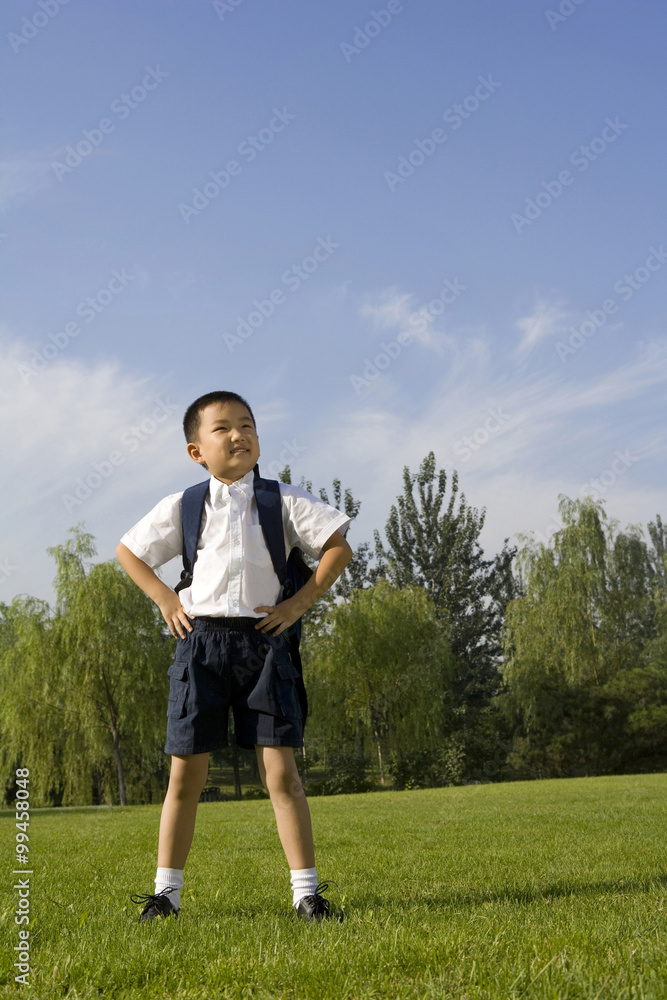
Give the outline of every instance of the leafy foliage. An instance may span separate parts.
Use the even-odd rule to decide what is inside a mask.
[[[383,757],[387,750],[417,742],[420,746],[435,745],[439,734],[445,693],[450,680],[451,660],[444,631],[425,592],[417,588],[396,588],[383,579],[373,587],[353,592],[349,601],[336,607],[330,614],[330,632],[322,637],[308,665],[317,680],[312,689],[313,715],[317,726],[329,730],[332,740],[339,740],[345,731],[352,740],[360,731],[374,743],[382,784],[385,771]]]
[[[660,517],[648,525],[649,545],[639,525],[620,533],[616,522],[608,522],[601,502],[560,498],[563,527],[546,546],[523,536],[521,552],[506,544],[494,559],[485,559],[479,541],[486,514],[468,506],[456,473],[439,472],[431,452],[414,475],[404,468],[403,487],[386,525],[386,549],[376,531],[374,554],[364,542],[334,587],[307,613],[302,650],[311,709],[302,764],[325,762],[325,778],[309,779],[309,795],[364,791],[376,774],[403,789],[504,780],[660,770],[667,766],[667,535]],[[15,792],[10,776],[16,766],[30,766],[33,803],[150,802],[160,797],[168,776],[162,747],[168,667],[174,646],[155,607],[114,563],[94,564],[95,542],[79,525],[65,544],[49,550],[57,565],[55,608],[26,595],[0,606],[0,750],[7,799]],[[332,490],[319,489],[321,498],[356,519],[361,504],[334,478]],[[289,466],[279,478],[290,482]]]
[[[554,536],[552,548],[528,540],[519,555],[525,582],[525,595],[509,604],[505,634],[507,695],[505,702],[517,727],[515,748],[509,762],[519,776],[553,776],[617,772],[631,767],[641,769],[643,758],[666,763],[667,672],[662,564],[665,550],[660,551],[661,529],[651,526],[658,545],[651,553],[637,528],[618,534],[616,522],[608,523],[601,502],[588,499],[573,501],[563,496],[559,505],[564,525]]]
[[[479,541],[486,513],[468,506],[464,493],[459,495],[459,478],[455,469],[449,478],[446,470],[437,471],[434,452],[430,452],[414,475],[406,466],[403,472],[403,493],[392,508],[385,528],[388,546],[384,548],[377,530],[375,536],[377,566],[396,587],[421,587],[432,601],[438,619],[444,626],[450,645],[453,663],[451,696],[445,703],[442,727],[446,739],[462,729],[466,734],[451,743],[463,755],[459,778],[471,777],[476,768],[471,733],[478,725],[480,716],[503,687],[500,666],[502,649],[501,632],[506,604],[519,594],[519,581],[513,576],[512,563],[516,550],[505,543],[502,551],[493,559],[485,559]]]
[[[334,585],[304,614],[303,619],[305,627],[302,640],[305,653],[309,644],[327,629],[325,623],[328,614],[337,603],[348,598],[353,590],[368,585],[368,555],[370,547],[368,543],[362,543],[354,553],[352,559]],[[321,499],[326,503],[343,512],[354,522],[361,508],[361,501],[355,500],[350,489],[343,490],[341,482],[338,478],[333,478],[331,500],[328,490],[322,486],[318,491]],[[291,484],[291,471],[289,465],[285,467],[278,477],[281,482]],[[302,477],[298,485],[312,494],[316,495],[312,482]],[[312,561],[306,557],[305,561],[314,568]]]
[[[367,775],[368,760],[365,755],[339,747],[332,750],[327,759],[327,776],[319,782],[310,782],[308,789],[308,795],[331,795],[366,792],[370,789],[371,783]]]
[[[41,602],[18,600],[9,609],[3,623],[3,640],[0,656],[3,696],[0,704],[3,764],[11,766],[17,760],[30,767],[33,793],[36,801],[83,805],[92,801],[151,801],[166,776],[163,755],[158,749],[163,736],[166,671],[171,659],[172,641],[165,636],[161,619],[151,601],[141,593],[115,563],[87,564],[95,553],[93,538],[76,527],[65,545],[48,550],[57,563],[55,613]]]

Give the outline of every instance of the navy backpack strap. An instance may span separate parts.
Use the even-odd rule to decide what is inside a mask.
[[[271,557],[274,569],[283,588],[282,599],[290,596],[313,574],[310,568],[305,562],[299,548],[293,548],[286,559],[282,515],[282,504],[279,481],[273,480],[266,480],[255,471],[254,492],[264,539]],[[295,573],[302,579],[297,586]]]
[[[260,523],[267,548],[271,557],[274,569],[282,586],[284,586],[287,566],[284,539],[282,515],[282,504],[280,490],[278,481],[264,479],[256,473],[253,485]]]
[[[185,489],[181,502],[182,535],[183,539],[183,568],[180,581],[174,589],[176,593],[191,585],[194,564],[196,559],[197,547],[205,499],[209,489],[210,479]]]
[[[291,596],[296,590],[294,575],[289,573],[288,561],[286,557],[282,517],[282,504],[279,481],[262,479],[256,466],[253,486],[262,532],[281,586],[279,601]],[[298,674],[297,687],[304,728],[308,714],[308,702],[303,677],[303,671],[299,648],[301,632],[301,622],[299,620],[286,630],[290,648],[290,656]],[[305,579],[313,573],[301,558]],[[290,558],[300,557],[299,551],[293,549]]]

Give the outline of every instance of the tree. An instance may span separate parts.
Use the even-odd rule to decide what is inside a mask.
[[[309,641],[322,633],[328,612],[341,600],[346,600],[354,589],[366,585],[369,579],[368,564],[369,543],[362,543],[354,553],[352,559],[338,579],[304,615],[303,650],[307,651]],[[326,503],[345,513],[353,522],[359,512],[361,501],[355,500],[350,489],[343,490],[341,481],[334,477],[331,501],[327,489],[323,487],[319,489],[319,496]],[[291,484],[291,469],[287,465],[278,477],[281,482]],[[315,495],[312,482],[302,477],[298,486]],[[306,562],[313,568],[312,561],[306,558]]]
[[[468,506],[464,493],[459,495],[459,479],[455,469],[449,479],[446,470],[437,471],[434,452],[430,452],[414,475],[406,466],[403,472],[403,493],[392,507],[385,529],[388,545],[385,550],[377,530],[375,536],[376,572],[383,574],[397,587],[409,586],[423,588],[433,602],[438,617],[446,627],[454,662],[453,698],[447,701],[444,729],[450,742],[444,749],[458,758],[458,781],[485,771],[485,758],[491,763],[497,760],[504,737],[501,719],[491,701],[501,688],[502,680],[499,669],[502,649],[501,632],[506,604],[517,595],[519,583],[512,573],[512,563],[516,550],[505,542],[502,552],[493,559],[484,559],[479,540],[486,514]]]
[[[63,701],[59,684],[59,661],[55,644],[51,609],[47,603],[31,597],[16,597],[3,611],[0,647],[0,756],[4,773],[12,773],[17,766],[29,766],[31,781],[31,798],[34,803],[47,803],[58,797],[61,784],[60,763],[67,740],[62,724]],[[12,795],[13,779],[6,790]]]
[[[165,673],[171,659],[171,643],[165,636],[163,623],[153,604],[133,583],[115,562],[100,563],[87,570],[84,561],[95,553],[92,537],[79,529],[72,529],[73,540],[49,550],[57,563],[56,590],[58,602],[57,631],[62,660],[63,686],[67,693],[65,718],[68,725],[81,733],[90,760],[100,766],[112,755],[120,804],[127,804],[125,754],[152,757],[163,734]]]
[[[629,770],[664,770],[667,766],[667,590],[665,586],[667,559],[663,526],[659,514],[655,523],[649,522],[648,530],[655,547],[635,559],[635,565],[644,565],[646,575],[643,588],[636,581],[636,574],[631,577],[633,602],[627,599],[625,635],[630,632],[637,646],[643,645],[639,659],[628,654],[626,669],[620,669],[607,685],[610,694],[623,700],[629,708],[625,728],[625,767]],[[637,610],[638,606],[644,610],[644,628]],[[647,601],[647,589],[651,587],[651,600]]]
[[[335,745],[358,738],[360,731],[372,739],[377,756],[381,784],[385,784],[386,754],[388,750],[435,746],[441,734],[442,704],[450,681],[451,659],[443,628],[426,593],[418,588],[397,588],[383,580],[371,588],[352,591],[349,601],[333,608],[328,615],[329,632],[322,637],[307,666],[317,683],[311,685],[314,725],[328,732],[329,740]]]
[[[613,676],[617,671],[637,662],[638,655],[645,645],[656,636],[660,583],[651,555],[638,527],[632,527],[624,533],[620,532],[614,537],[613,532],[616,526],[614,521],[609,529],[606,552],[606,601],[601,613],[602,631],[601,639],[609,675]]]
[[[573,502],[562,496],[559,507],[565,526],[553,536],[554,548],[536,543],[524,536],[518,536],[527,543],[518,555],[526,590],[525,596],[509,604],[507,615],[508,654],[506,676],[517,690],[522,686],[533,689],[537,680],[555,673],[571,683],[594,681],[599,686],[602,664],[597,629],[605,591],[606,567],[605,563],[606,543],[601,518],[604,514],[601,504],[590,499]]]
[[[498,647],[500,622],[505,589],[512,593],[512,577],[507,573],[515,549],[505,549],[495,560],[485,560],[478,540],[484,524],[486,511],[468,507],[464,493],[458,498],[459,483],[458,474],[454,469],[451,478],[451,494],[446,510],[442,510],[447,491],[448,477],[446,469],[436,472],[435,454],[430,452],[414,475],[406,465],[403,472],[404,491],[392,508],[385,530],[389,548],[385,551],[376,530],[376,556],[386,575],[395,586],[420,586],[427,590],[440,614],[448,621],[452,651],[457,658],[472,663],[480,652],[486,654]],[[413,493],[417,485],[417,499]]]
[[[646,674],[646,649],[657,642],[660,607],[656,600],[656,569],[638,527],[617,534],[617,522],[608,523],[601,500],[571,500],[561,494],[559,506],[564,525],[553,537],[553,546],[538,545],[526,536],[519,557],[526,592],[508,605],[505,635],[507,706],[513,711],[523,760],[530,759],[539,777],[554,774],[603,773],[623,769],[630,757],[633,701],[655,676],[656,664]]]
[[[49,550],[57,565],[55,611],[33,598],[18,598],[4,611],[0,639],[2,761],[5,767],[15,767],[17,760],[30,767],[33,801],[48,804],[87,804],[93,799],[150,801],[157,776],[166,775],[160,747],[163,737],[167,671],[173,645],[152,602],[139,591],[115,562],[87,565],[95,552],[93,538],[78,526],[66,544]]]
[[[667,532],[658,513],[655,522],[649,522],[648,527],[648,531],[654,547],[649,553],[657,580],[663,589],[667,578]]]

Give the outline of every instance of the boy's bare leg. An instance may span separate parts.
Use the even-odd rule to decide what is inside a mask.
[[[168,788],[161,815],[158,854],[158,867],[183,870],[193,838],[197,806],[208,775],[209,753],[188,756],[172,755],[171,771]]]
[[[268,792],[273,806],[279,835],[290,869],[300,869],[313,868],[315,864],[314,848],[310,812],[297,767],[292,747],[275,747],[255,745],[261,780]]]

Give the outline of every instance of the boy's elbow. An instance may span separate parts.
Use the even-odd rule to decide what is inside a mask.
[[[335,531],[323,546],[322,553],[335,547],[337,556],[343,562],[343,568],[349,563],[353,556],[353,551],[348,542],[340,532]]]
[[[346,567],[352,559],[354,554],[352,548],[344,537],[341,534],[337,540],[337,546],[342,565],[342,569]]]

